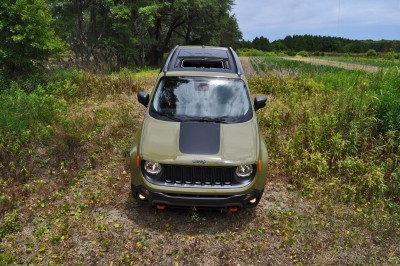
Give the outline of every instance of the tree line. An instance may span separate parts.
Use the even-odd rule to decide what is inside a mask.
[[[231,12],[234,0],[164,0],[160,1],[148,0],[2,0],[0,4],[0,39],[0,62],[2,66],[0,70],[8,75],[13,76],[29,71],[42,64],[48,58],[59,54],[64,62],[86,68],[102,68],[109,71],[117,70],[123,67],[142,67],[148,65],[157,65],[162,61],[164,53],[168,52],[175,44],[199,44],[229,46],[236,47],[242,35],[235,17]]]
[[[176,44],[187,45],[195,44],[200,45],[231,46],[235,48],[252,48],[264,51],[292,51],[366,53],[370,48],[380,52],[400,52],[400,41],[376,41],[368,40],[360,41],[336,37],[303,35],[288,36],[283,39],[270,42],[265,36],[257,37],[252,41],[244,41],[235,16],[231,13],[234,0],[95,0],[1,0],[0,8],[0,84],[5,77],[12,78],[20,76],[26,76],[35,71],[49,65],[48,59],[58,59],[66,68],[70,65],[93,70],[115,71],[123,67],[139,67],[159,65],[163,59],[164,54]]]
[[[55,30],[70,47],[74,53],[76,61],[86,64],[93,62],[97,65],[108,65],[113,69],[128,66],[156,65],[160,63],[165,52],[169,51],[174,44],[201,44],[234,46],[242,36],[237,23],[235,16],[230,14],[234,0],[165,0],[161,1],[147,0],[134,1],[118,0],[49,0],[50,5],[55,21]]]
[[[288,51],[297,52],[301,51],[316,52],[327,52],[350,53],[366,53],[367,51],[372,49],[378,52],[384,53],[389,52],[400,52],[400,41],[396,40],[382,40],[378,41],[368,40],[354,40],[338,37],[323,36],[303,35],[295,35],[291,36],[287,36],[283,39],[281,39],[271,42],[264,36],[254,38],[253,41],[246,41],[242,40],[240,43],[240,48],[252,48],[264,51]]]

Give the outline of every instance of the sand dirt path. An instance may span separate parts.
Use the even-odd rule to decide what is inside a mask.
[[[338,67],[350,70],[361,70],[372,73],[376,73],[379,71],[379,67],[359,64],[342,62],[329,60],[313,58],[301,57],[284,57],[284,59],[289,60],[300,61],[312,64],[315,64],[329,66]]]

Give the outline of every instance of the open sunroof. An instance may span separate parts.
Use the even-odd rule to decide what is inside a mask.
[[[200,71],[211,72],[234,73],[244,73],[237,68],[241,67],[240,62],[237,56],[231,48],[217,47],[210,47],[176,46],[167,59],[162,70],[166,73],[168,71]]]
[[[201,59],[197,58],[187,58],[185,59],[181,59],[180,62],[180,67],[183,68],[208,68],[225,69],[229,68],[229,66],[226,60],[220,59],[209,59],[205,58]]]

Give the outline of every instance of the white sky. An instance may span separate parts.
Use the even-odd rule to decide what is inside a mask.
[[[266,37],[271,41],[282,39],[288,35],[301,35],[306,34],[344,37],[344,38],[365,40],[366,39],[379,40],[383,39],[394,40],[400,40],[400,0],[289,0],[235,0],[235,5],[232,11],[236,16],[245,40],[252,40],[257,36],[262,36]]]

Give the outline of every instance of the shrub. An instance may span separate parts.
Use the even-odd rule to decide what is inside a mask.
[[[8,164],[0,163],[0,174],[11,178],[15,178],[19,177],[24,178],[29,176],[30,168],[26,166],[29,159],[29,149],[27,149],[28,144],[34,142],[41,142],[49,139],[52,133],[52,129],[51,125],[55,117],[60,113],[65,111],[65,103],[56,98],[55,96],[48,93],[39,85],[35,91],[28,93],[21,89],[15,82],[10,89],[0,93],[0,108],[2,111],[0,115],[0,155],[1,161],[7,161]]]
[[[309,57],[309,53],[306,51],[301,51],[297,53],[298,56],[305,57]]]
[[[385,53],[383,56],[384,59],[388,60],[392,60],[396,59],[396,53],[392,51]]]
[[[285,54],[287,54],[289,56],[294,56],[297,54],[293,51],[289,50],[290,51],[286,51]]]
[[[325,55],[324,52],[321,52],[317,51],[312,54],[315,56],[324,56]]]
[[[50,125],[55,115],[65,110],[65,105],[52,95],[47,93],[43,87],[39,86],[37,88],[34,92],[30,93],[25,92],[21,88],[14,84],[10,89],[0,94],[0,108],[3,112],[0,116],[0,130],[3,136],[10,135],[21,139],[25,142],[29,141],[34,136],[39,137],[47,130],[46,127]]]
[[[377,56],[377,52],[373,49],[371,49],[367,51],[366,54],[367,57],[376,57]]]
[[[247,56],[245,57],[254,56],[264,56],[265,52],[252,48],[242,48],[237,51],[239,56]]]

